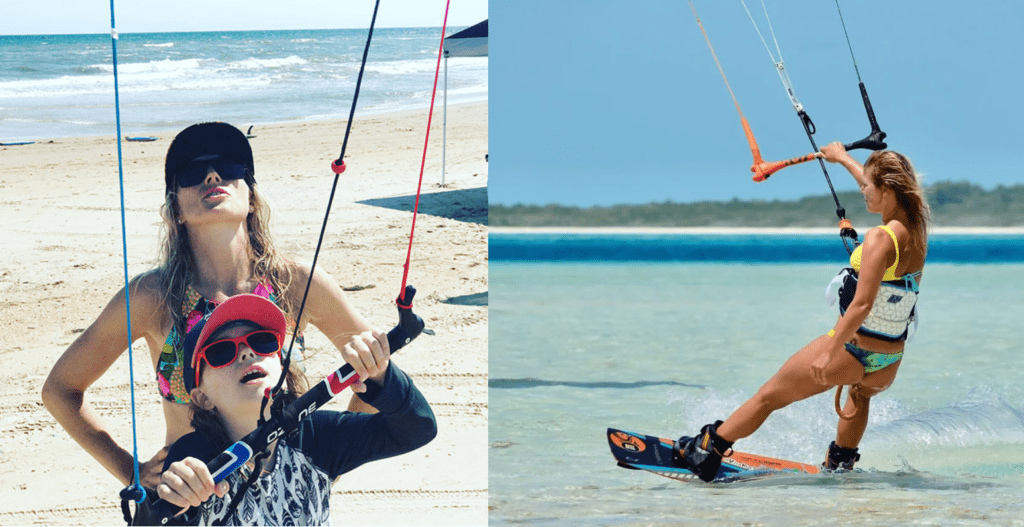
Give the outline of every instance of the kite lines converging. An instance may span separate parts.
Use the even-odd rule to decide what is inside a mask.
[[[761,2],[775,48],[774,54],[760,30],[744,0],[740,0],[758,35],[761,39],[779,76],[790,102],[799,118],[814,151],[808,154],[781,161],[767,162],[763,159],[751,129],[730,86],[705,29],[691,0],[690,6],[740,116],[742,125],[753,156],[753,163],[750,170],[754,173],[753,180],[757,182],[764,181],[777,171],[789,166],[817,159],[836,205],[836,214],[839,219],[840,235],[848,252],[852,253],[853,249],[859,244],[857,234],[845,214],[813,136],[816,132],[816,127],[797,97],[792,83],[786,71],[782,53],[763,0]],[[862,149],[880,150],[888,147],[884,141],[886,134],[880,130],[864,85],[861,79],[847,31],[840,11],[840,17],[857,74],[861,94],[872,130],[868,136],[858,141],[844,144],[845,150]],[[840,3],[836,0],[837,11]]]
[[[750,170],[754,173],[753,180],[759,182],[763,181],[782,168],[814,159],[819,155],[815,153],[783,161],[764,162],[751,128],[741,109],[718,59],[713,47],[691,0],[689,3],[707,44],[739,114],[744,131],[750,147],[753,158],[753,163]]]

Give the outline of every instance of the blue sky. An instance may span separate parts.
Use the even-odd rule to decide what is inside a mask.
[[[169,32],[186,31],[367,28],[375,5],[372,0],[299,0],[277,1],[227,0],[117,0],[115,4],[115,16],[119,32]],[[110,0],[33,0],[5,11],[0,21],[0,34],[85,34],[110,32]],[[444,19],[445,0],[381,0],[377,27],[440,27]],[[487,0],[451,0],[448,26],[469,26],[487,18]]]
[[[760,185],[750,180],[751,155],[737,113],[686,1],[559,0],[547,2],[490,2],[489,191],[490,203],[555,203],[584,206],[630,203],[743,199],[789,199],[829,192],[817,162],[785,169]],[[969,4],[940,0],[840,2],[860,72],[890,147],[909,156],[928,181],[971,181],[986,188],[1023,182],[1022,122],[1020,54],[1024,49],[1024,1],[984,0]],[[837,140],[848,142],[864,137],[870,131],[835,2],[821,0],[765,1],[796,94],[817,126],[818,146]],[[810,145],[767,53],[739,0],[698,0],[694,3],[766,160],[779,160],[810,152]],[[837,189],[857,189],[849,175],[839,165],[827,165]],[[760,0],[746,1],[774,53]],[[860,149],[854,155],[863,162],[869,152]]]

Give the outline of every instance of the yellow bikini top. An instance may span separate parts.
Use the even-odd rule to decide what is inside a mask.
[[[889,281],[896,280],[899,278],[895,275],[895,271],[899,263],[899,248],[896,236],[890,227],[886,225],[880,225],[879,227],[889,234],[893,241],[896,252],[896,258],[894,263],[886,271],[881,281]],[[862,252],[862,246],[860,245],[852,252],[850,259],[850,264],[853,269],[858,272],[860,271]]]

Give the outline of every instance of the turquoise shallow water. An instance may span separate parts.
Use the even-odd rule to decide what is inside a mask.
[[[824,288],[839,266],[816,264],[764,264],[498,263],[490,266],[490,524],[564,525],[568,517],[577,525],[665,525],[694,524],[811,525],[826,522],[860,525],[1020,525],[1024,491],[1024,393],[1019,380],[1024,364],[1018,345],[1024,335],[1020,321],[1024,265],[929,265],[922,283],[920,332],[909,345],[897,382],[873,401],[871,421],[861,448],[863,474],[789,478],[748,485],[715,486],[689,485],[614,466],[603,432],[611,426],[675,438],[725,416],[754,392],[791,353],[832,326],[836,314],[824,306]],[[838,422],[830,393],[798,403],[773,415],[760,431],[737,445],[742,450],[818,464]]]

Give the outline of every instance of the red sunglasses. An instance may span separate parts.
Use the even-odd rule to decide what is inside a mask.
[[[205,345],[195,354],[192,361],[196,376],[194,385],[199,386],[200,361],[205,361],[209,367],[216,369],[225,367],[233,363],[237,358],[241,347],[243,343],[255,353],[262,356],[271,356],[280,352],[283,344],[283,336],[277,332],[261,329],[237,337],[220,339]]]

